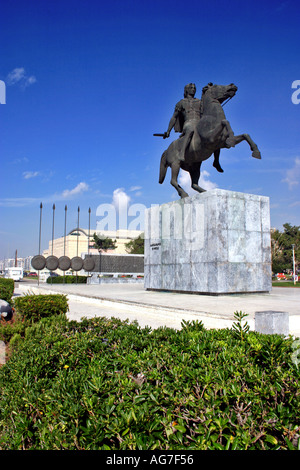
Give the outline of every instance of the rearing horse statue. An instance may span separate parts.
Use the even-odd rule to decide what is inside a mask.
[[[219,157],[221,148],[231,148],[243,141],[247,141],[252,151],[252,156],[259,159],[262,157],[257,146],[248,134],[243,134],[235,136],[229,123],[226,118],[222,105],[225,100],[230,99],[236,94],[237,88],[234,84],[226,85],[215,85],[210,83],[202,89],[201,106],[201,116],[194,130],[189,137],[189,143],[184,142],[183,136],[172,142],[165,152],[162,154],[160,168],[159,183],[162,184],[165,178],[168,166],[171,168],[171,183],[176,189],[181,198],[188,197],[188,195],[178,183],[177,181],[180,168],[189,172],[191,179],[191,187],[200,193],[206,191],[198,185],[200,174],[201,163],[206,160],[213,154],[215,159],[214,165],[220,173],[223,171],[219,164]],[[184,160],[180,159],[179,156],[182,152],[182,145],[185,145]]]

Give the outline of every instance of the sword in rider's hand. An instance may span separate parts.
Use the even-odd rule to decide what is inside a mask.
[[[153,134],[153,136],[157,136],[165,138],[167,137],[166,134],[167,133],[157,133]]]

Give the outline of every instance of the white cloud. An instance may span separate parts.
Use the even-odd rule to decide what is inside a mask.
[[[135,197],[140,197],[142,194],[142,190],[141,192],[142,187],[140,186],[134,186],[130,187],[129,191],[131,192],[135,192]]]
[[[24,79],[25,75],[25,69],[23,68],[14,68],[7,76],[6,81],[8,85],[13,85]]]
[[[116,209],[120,212],[124,210],[128,211],[127,210],[127,208],[131,200],[130,196],[128,196],[125,192],[123,188],[117,188],[113,193],[113,200],[112,202]]]
[[[77,185],[77,186],[70,190],[65,190],[61,193],[57,194],[57,193],[52,194],[48,196],[32,197],[7,198],[0,199],[0,206],[5,207],[22,207],[31,205],[36,204],[40,204],[40,202],[47,203],[52,203],[56,201],[60,201],[63,200],[77,196],[89,189],[89,187],[86,183],[82,182]]]
[[[187,171],[181,170],[178,180],[179,185],[189,194],[190,191],[194,192],[194,191],[191,187],[191,180],[190,175]],[[208,177],[211,175],[205,170],[201,172],[201,173],[199,181],[199,186],[206,190],[209,190],[217,188],[218,186],[217,184],[209,180]]]
[[[210,175],[210,173],[204,170],[201,174],[199,182],[199,186],[203,187],[203,189],[210,190],[217,188],[218,186],[217,184],[209,180],[208,178]]]
[[[6,81],[7,85],[11,86],[16,84],[20,84],[23,89],[33,84],[37,81],[36,77],[32,75],[30,76],[27,75],[25,69],[22,67],[18,67],[14,69],[7,75]]]
[[[37,171],[26,171],[24,172],[23,173],[23,178],[26,179],[30,179],[35,177],[39,175],[39,172]]]
[[[286,171],[286,177],[281,181],[287,183],[290,190],[291,190],[296,186],[298,185],[300,176],[300,159],[298,156],[295,160],[294,166]]]
[[[64,198],[68,198],[73,196],[78,195],[88,190],[89,188],[89,186],[84,182],[80,182],[77,186],[70,190],[67,189],[62,192],[62,197]]]
[[[35,76],[31,76],[27,78],[25,82],[25,86],[28,86],[34,83],[36,83],[37,80]]]
[[[10,161],[11,164],[15,164],[20,165],[18,164],[28,163],[29,161],[30,160],[26,157],[21,157]]]
[[[34,204],[39,202],[39,199],[35,198],[27,197],[21,197],[19,198],[8,198],[0,199],[0,206],[5,207],[22,207]]]
[[[128,222],[127,218],[128,214],[128,210],[129,204],[131,200],[130,196],[124,191],[124,188],[117,188],[115,191],[114,189],[112,203],[115,208],[115,209],[118,214],[118,228],[121,229],[127,229],[128,227]]]

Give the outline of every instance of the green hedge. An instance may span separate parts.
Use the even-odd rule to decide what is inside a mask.
[[[0,299],[6,301],[6,302],[11,303],[12,299],[11,289],[7,286],[0,284]]]
[[[65,316],[45,318],[27,329],[25,339],[16,338],[14,354],[0,370],[0,449],[63,450],[94,450],[107,449],[118,450],[151,449],[174,450],[178,449],[197,450],[267,450],[300,448],[300,396],[299,371],[292,359],[293,339],[275,335],[264,335],[249,331],[240,322],[232,329],[206,330],[200,322],[183,322],[181,330],[141,328],[135,323],[123,322],[117,319],[94,318],[80,322],[68,321]]]
[[[67,283],[65,284],[83,283],[87,283],[87,276],[82,276],[78,275],[76,276],[68,275],[66,276],[48,277],[47,279],[47,283],[50,284]]]
[[[29,326],[29,323],[23,320],[18,313],[14,313],[13,319],[11,321],[7,321],[3,320],[0,323],[0,340],[6,342],[4,343],[9,343],[11,340],[15,335],[19,335],[22,337],[26,336],[25,335],[26,327]]]
[[[68,303],[66,295],[57,294],[52,295],[28,295],[17,297],[14,301],[14,305],[18,312],[23,318],[27,320],[31,320],[35,322],[40,320],[41,318],[48,317],[55,315],[66,314],[68,310]]]
[[[11,303],[13,294],[14,292],[14,280],[12,279],[0,278],[0,299],[4,300],[10,303]]]

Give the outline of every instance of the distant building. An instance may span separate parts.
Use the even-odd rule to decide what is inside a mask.
[[[53,255],[57,257],[66,256],[71,259],[76,256],[82,257],[89,252],[91,254],[98,254],[98,250],[93,247],[93,236],[95,232],[98,237],[109,238],[116,241],[116,249],[106,251],[107,254],[111,253],[116,254],[127,254],[126,247],[126,243],[136,238],[144,232],[136,230],[127,230],[121,229],[113,231],[108,231],[90,230],[90,239],[89,237],[87,229],[75,228],[65,237],[61,237],[53,240],[53,250],[52,247],[52,239],[49,243],[49,247],[42,253],[45,258],[48,256]]]
[[[125,244],[141,235],[144,231],[132,230],[125,230],[121,229],[113,231],[100,230],[90,230],[90,238],[89,240],[88,231],[89,230],[80,228],[71,230],[65,237],[54,239],[52,252],[52,239],[49,243],[48,248],[43,251],[42,255],[46,258],[52,254],[58,258],[65,255],[71,259],[76,256],[84,258],[87,253],[98,255],[98,250],[93,247],[93,236],[95,232],[100,237],[116,240],[116,249],[110,249],[105,252],[108,254],[128,254],[126,250]],[[31,261],[34,255],[23,258],[17,257],[17,267],[21,267],[25,271],[35,271],[31,264]],[[16,258],[7,258],[0,261],[0,273],[4,271],[6,268],[15,267],[16,263]],[[62,275],[62,272],[58,268],[57,272]]]
[[[15,266],[23,268],[24,271],[30,271],[32,270],[31,263],[33,256],[27,256],[29,257],[22,258],[18,257],[17,260],[17,264],[15,258],[7,258],[3,260],[0,260],[0,271],[5,271],[3,270],[7,268],[16,267]]]

